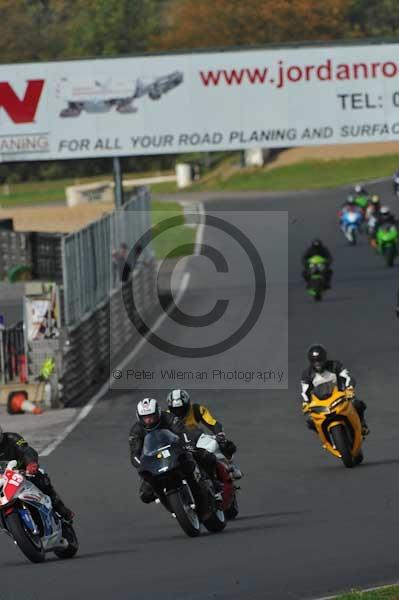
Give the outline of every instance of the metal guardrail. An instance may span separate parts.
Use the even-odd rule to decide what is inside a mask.
[[[64,237],[62,243],[63,278],[64,296],[64,321],[67,326],[72,326],[96,309],[102,302],[106,301],[112,291],[121,285],[120,276],[118,265],[113,258],[113,254],[118,253],[121,245],[126,246],[129,256],[127,260],[129,273],[134,269],[134,247],[143,234],[150,229],[150,194],[148,188],[137,188],[130,196],[121,209],[116,210],[78,231]],[[150,258],[152,250],[146,249],[143,253],[145,257]]]

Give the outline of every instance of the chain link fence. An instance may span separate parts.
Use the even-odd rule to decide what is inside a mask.
[[[151,229],[150,194],[148,187],[135,189],[121,209],[116,210],[78,231],[64,237],[62,243],[64,302],[64,323],[68,326],[72,326],[106,300],[112,291],[128,279],[135,266],[135,257],[139,250],[136,245],[144,234]],[[142,254],[145,259],[151,259],[151,249],[147,246]]]

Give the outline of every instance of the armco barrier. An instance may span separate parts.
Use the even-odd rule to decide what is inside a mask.
[[[77,324],[63,330],[63,349],[61,382],[63,386],[62,397],[64,405],[72,404],[85,395],[95,386],[107,380],[110,374],[110,370],[122,356],[122,352],[131,350],[140,338],[139,329],[142,315],[147,325],[157,317],[156,265],[155,260],[151,259],[138,265],[134,270],[131,279],[112,292],[111,296]]]

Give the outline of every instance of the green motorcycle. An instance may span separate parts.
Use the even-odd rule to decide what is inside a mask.
[[[308,293],[313,297],[315,301],[322,301],[322,294],[326,287],[326,282],[327,260],[323,256],[315,255],[308,260],[307,265],[307,269],[309,274]]]
[[[369,201],[368,196],[361,194],[362,195],[355,196],[354,199],[356,205],[362,209],[363,213],[365,213],[367,209]]]
[[[386,263],[387,267],[392,267],[394,263],[396,257],[398,253],[398,230],[396,225],[391,224],[387,224],[381,226],[377,231],[376,237],[377,251],[384,256]]]

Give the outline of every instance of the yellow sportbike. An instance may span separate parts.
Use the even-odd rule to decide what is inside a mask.
[[[363,459],[362,448],[362,430],[359,416],[351,401],[354,395],[353,390],[339,391],[335,382],[327,382],[319,385],[313,389],[310,402],[303,405],[303,412],[310,416],[324,448],[336,457],[341,459],[346,468],[351,468],[361,463]]]

